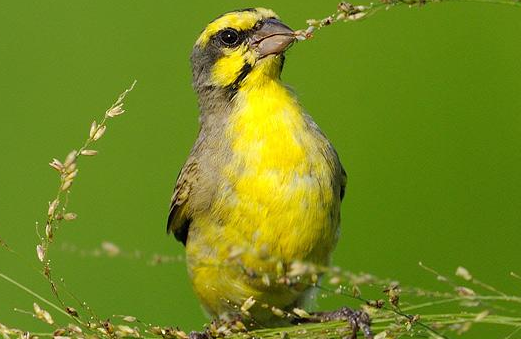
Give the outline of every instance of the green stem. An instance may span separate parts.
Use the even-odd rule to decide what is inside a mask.
[[[68,317],[74,320],[74,318],[65,311],[55,304],[23,285],[14,280],[2,273],[0,273],[0,277],[9,282],[33,296]]]

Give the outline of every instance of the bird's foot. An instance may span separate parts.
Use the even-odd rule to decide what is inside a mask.
[[[352,334],[350,335],[349,339],[356,339],[359,329],[363,334],[365,339],[373,339],[374,337],[371,328],[371,320],[369,316],[366,312],[359,310],[354,310],[347,307],[343,307],[337,310],[329,312],[317,312],[311,313],[309,318],[302,318],[296,319],[296,323],[316,323],[321,322],[336,321],[340,320],[349,322]]]

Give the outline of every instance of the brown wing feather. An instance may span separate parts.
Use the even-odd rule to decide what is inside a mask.
[[[340,165],[341,169],[341,173],[340,190],[340,199],[343,200],[345,193],[347,181],[347,174],[345,170],[342,165]]]
[[[197,162],[188,160],[179,173],[177,181],[172,198],[168,220],[167,231],[169,233],[173,232],[176,239],[186,245],[186,241],[187,239],[189,226],[191,221],[189,204],[189,200],[193,185],[197,178]]]

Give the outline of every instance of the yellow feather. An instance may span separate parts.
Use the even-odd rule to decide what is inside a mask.
[[[281,59],[277,56],[268,56],[257,63],[239,89],[235,99],[235,110],[231,113],[225,134],[231,143],[233,156],[222,172],[224,179],[218,190],[217,199],[197,221],[197,231],[187,244],[187,258],[194,289],[205,307],[211,314],[221,316],[250,297],[279,308],[287,308],[298,303],[306,286],[288,287],[280,284],[266,285],[259,277],[266,274],[272,277],[277,276],[280,263],[287,265],[296,260],[303,260],[319,265],[327,265],[331,251],[336,243],[339,220],[332,211],[338,211],[340,199],[333,194],[332,173],[327,160],[324,156],[324,149],[329,146],[306,123],[302,109],[293,95],[278,79]],[[214,71],[214,78],[226,84],[226,77],[234,68],[239,55],[229,54],[228,64],[218,62],[219,71]],[[271,311],[253,305],[252,311],[257,322],[274,325]],[[227,264],[232,248],[243,248],[246,252],[241,255],[241,266]],[[255,277],[246,275],[245,269],[255,271]],[[223,220],[219,224],[214,220]]]
[[[213,35],[225,28],[233,28],[240,31],[243,30],[248,30],[254,27],[255,24],[260,20],[271,17],[278,18],[278,16],[272,10],[263,8],[257,8],[253,11],[231,12],[223,15],[210,23],[201,34],[196,42],[197,45],[204,47]]]
[[[243,66],[247,62],[252,65],[255,61],[255,58],[253,54],[246,45],[242,45],[237,48],[232,50],[223,50],[223,56],[217,60],[212,70],[212,80],[214,84],[221,87],[225,87],[233,83],[238,76]]]

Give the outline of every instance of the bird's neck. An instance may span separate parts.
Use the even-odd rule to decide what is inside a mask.
[[[231,147],[237,149],[262,147],[267,152],[276,153],[280,149],[281,155],[289,149],[295,150],[297,153],[301,153],[300,145],[296,141],[301,133],[306,127],[302,110],[292,92],[288,90],[280,80],[263,78],[253,83],[244,85],[237,93],[235,106],[229,115],[226,134],[236,141],[236,145]],[[244,149],[245,153],[252,153],[250,152]]]
[[[280,81],[280,77],[284,62],[284,55],[277,55],[275,56],[269,56],[258,61],[240,84],[240,90],[244,91],[252,91],[256,89],[262,89],[263,87],[275,85],[280,85],[282,91],[283,87]]]
[[[248,101],[260,99],[255,106],[261,108],[262,106],[266,115],[277,112],[270,103],[280,106],[285,103],[290,105],[295,103],[293,95],[280,80],[280,76],[284,60],[284,56],[270,56],[256,63],[249,73],[244,78],[237,87],[221,87],[210,85],[206,86],[202,86],[197,90],[199,107],[201,112],[200,119],[201,124],[218,116],[224,119],[241,109]]]

